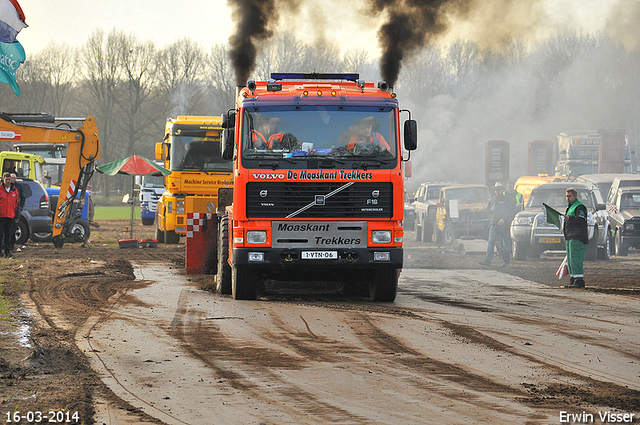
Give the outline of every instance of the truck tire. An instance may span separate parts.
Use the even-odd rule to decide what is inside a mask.
[[[423,222],[422,229],[422,241],[426,243],[432,240],[432,236],[433,226],[429,226],[426,222]]]
[[[605,238],[605,243],[604,247],[599,248],[598,251],[598,258],[606,261],[610,260],[612,250],[611,247],[612,245],[611,240],[611,236],[609,231],[607,231]]]
[[[514,240],[512,245],[513,251],[513,258],[516,260],[523,261],[527,259],[528,255],[529,248],[529,244],[526,242],[519,242]]]
[[[232,294],[231,275],[231,268],[228,263],[229,251],[229,237],[228,216],[225,215],[221,218],[219,235],[218,239],[217,258],[216,290],[219,294]]]
[[[145,226],[149,226],[154,224],[154,219],[152,216],[151,218],[145,217],[146,218],[141,218],[142,224]]]
[[[90,227],[86,221],[82,219],[78,219],[78,220],[70,230],[70,240],[77,242],[83,242],[89,239],[91,231]]]
[[[178,244],[180,240],[180,235],[175,232],[176,231],[170,230],[165,230],[164,235],[164,239],[166,244]]]
[[[386,269],[377,270],[373,275],[369,287],[369,293],[371,301],[380,302],[392,302],[395,300],[397,292],[398,276],[398,270],[394,268],[384,268]]]
[[[246,266],[239,268],[235,265],[232,268],[232,297],[237,300],[255,300],[257,296],[258,275],[256,271]]]
[[[594,231],[593,239],[586,245],[585,250],[585,261],[596,261],[598,252],[597,244],[599,235],[598,234],[598,228],[596,227]]]
[[[627,256],[629,247],[623,244],[621,240],[620,230],[618,230],[617,232],[616,230],[615,243],[615,250],[616,256]]]
[[[442,239],[444,244],[448,246],[453,245],[453,244],[455,240],[455,234],[452,228],[450,223],[446,223],[444,229],[442,233]]]
[[[15,235],[16,241],[16,245],[23,245],[25,244],[29,237],[29,228],[27,223],[24,219],[20,218],[17,226],[16,227],[16,231]]]
[[[159,222],[158,213],[158,211],[156,211],[155,228],[155,238],[158,242],[159,243],[164,243],[164,231],[161,231],[158,226]]]

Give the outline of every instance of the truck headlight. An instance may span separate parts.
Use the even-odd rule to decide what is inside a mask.
[[[247,243],[254,244],[262,244],[266,243],[267,239],[267,236],[266,231],[248,231],[246,235]]]
[[[625,227],[625,230],[634,230],[635,228],[635,224],[633,223],[626,223],[624,227]]]
[[[177,200],[176,204],[178,208],[179,207],[184,207],[185,205],[185,201],[183,200]]]
[[[177,214],[185,214],[185,208],[183,207],[178,207],[176,211],[177,211]]]
[[[372,233],[372,242],[375,243],[391,243],[392,239],[392,235],[391,231],[387,230],[374,230]]]
[[[531,225],[533,222],[533,218],[529,216],[525,216],[527,217],[519,217],[515,220],[517,225]]]

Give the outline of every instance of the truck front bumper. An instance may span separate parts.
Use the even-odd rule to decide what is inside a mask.
[[[322,250],[303,248],[233,248],[233,263],[238,266],[258,269],[273,277],[287,276],[294,280],[322,280],[341,279],[348,276],[351,272],[358,273],[386,268],[401,269],[403,265],[403,249],[398,247],[378,247],[374,248],[341,248]],[[305,259],[303,252],[335,252],[336,259]]]

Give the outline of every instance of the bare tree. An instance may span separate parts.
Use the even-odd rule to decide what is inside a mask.
[[[74,100],[74,85],[78,72],[78,67],[75,61],[70,59],[77,57],[77,50],[65,44],[50,43],[38,57],[43,75],[48,81],[50,87],[47,94],[46,103],[50,112],[55,116],[68,116],[71,112],[71,106]]]
[[[366,50],[362,49],[355,49],[347,52],[344,57],[344,63],[343,67],[346,72],[355,72],[361,74],[364,72],[364,68],[368,61],[368,54]]]
[[[233,70],[228,55],[228,49],[225,45],[219,44],[215,44],[207,57],[207,69],[206,69],[208,89],[212,99],[211,102],[212,110],[217,111],[221,114],[234,106],[235,88]]]
[[[203,103],[203,86],[206,56],[201,47],[190,39],[182,39],[160,51],[157,56],[157,61],[160,93],[164,98],[165,103],[166,115],[175,116],[182,114],[192,115],[197,113],[206,114],[208,109]]]
[[[306,70],[312,71],[312,69],[305,68],[307,65],[304,60],[305,56],[305,47],[303,43],[290,34],[284,33],[270,39],[269,43],[264,45],[261,52],[258,57],[254,73],[251,77],[257,80],[262,80],[269,79],[272,72],[302,72]]]
[[[82,73],[84,77],[82,89],[83,100],[87,108],[96,119],[101,138],[101,162],[107,162],[117,159],[116,154],[120,142],[116,134],[117,117],[115,113],[117,108],[118,86],[122,73],[119,57],[118,40],[121,34],[114,29],[106,37],[102,30],[96,30],[91,36],[81,51]],[[104,178],[98,178],[95,185],[103,189],[108,197],[112,180]]]
[[[124,140],[119,149],[119,156],[125,156],[134,152],[135,148],[144,149],[145,145],[144,140],[147,135],[147,141],[153,140],[152,134],[148,134],[148,130],[154,130],[158,128],[154,125],[163,119],[162,115],[159,110],[153,108],[154,92],[154,86],[156,82],[156,57],[155,46],[150,42],[140,42],[132,35],[119,34],[116,38],[118,53],[118,58],[122,71],[122,80],[118,87],[118,95],[115,100],[119,112],[118,129]],[[146,143],[148,152],[152,152],[148,143]]]

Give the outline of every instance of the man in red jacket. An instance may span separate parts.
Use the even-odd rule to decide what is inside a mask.
[[[13,224],[15,220],[18,211],[20,198],[18,190],[15,186],[11,184],[11,176],[9,172],[4,172],[2,176],[2,184],[0,188],[0,253],[8,258],[12,257],[12,238],[15,238],[15,233],[11,232]]]

